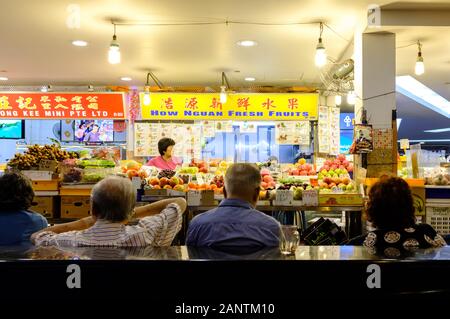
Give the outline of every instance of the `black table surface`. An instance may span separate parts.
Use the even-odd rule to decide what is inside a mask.
[[[440,248],[400,250],[394,249],[388,249],[384,251],[371,251],[361,246],[299,246],[293,255],[283,255],[278,248],[255,249],[251,248],[241,249],[217,249],[181,246],[159,247],[131,247],[127,248],[105,247],[37,247],[30,245],[22,246],[0,246],[0,262],[20,262],[38,260],[111,260],[124,261],[128,260],[157,261],[215,261],[240,260],[293,261],[314,261],[318,262],[333,261],[382,261],[386,262],[443,261],[450,261],[450,245]]]

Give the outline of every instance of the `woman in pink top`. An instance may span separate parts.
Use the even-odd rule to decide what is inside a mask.
[[[148,161],[146,165],[150,166],[154,166],[160,169],[166,169],[175,170],[176,166],[180,164],[172,155],[173,147],[175,145],[175,141],[170,138],[162,138],[158,143],[158,150],[161,156],[155,157]]]

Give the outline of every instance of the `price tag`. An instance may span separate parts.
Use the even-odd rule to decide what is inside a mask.
[[[132,181],[133,188],[138,189],[142,188],[141,187],[141,178],[139,177],[132,177],[131,183]]]
[[[400,148],[404,150],[409,149],[410,147],[409,143],[409,139],[400,139]]]
[[[49,171],[53,172],[55,171],[58,164],[58,163],[53,160],[50,160],[44,159],[39,161],[39,170],[44,171]]]
[[[293,197],[293,192],[292,192],[288,190],[277,190],[276,193],[276,200],[275,198],[276,205],[281,206],[290,206],[292,205]]]
[[[187,202],[188,206],[200,206],[201,200],[201,192],[197,190],[192,190],[187,193]]]
[[[306,206],[311,206],[315,207],[318,206],[319,202],[318,197],[318,191],[313,189],[311,190],[307,190],[303,191],[302,197],[303,199],[303,205]]]
[[[205,184],[202,174],[197,173],[196,175],[197,183],[200,185]]]

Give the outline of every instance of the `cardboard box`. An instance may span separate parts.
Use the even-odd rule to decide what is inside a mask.
[[[56,217],[55,210],[56,212],[55,197],[53,196],[35,196],[31,205],[30,210],[37,212],[43,215],[44,217],[49,218],[54,218]]]
[[[75,218],[82,218],[87,217],[91,215],[90,200],[90,196],[61,196],[61,218],[68,218],[72,219]]]
[[[204,206],[208,206],[215,205],[216,203],[214,196],[214,191],[210,190],[205,190],[201,192],[201,205]]]
[[[30,170],[24,170],[20,172],[29,178],[33,181],[48,181],[52,180],[52,178],[53,172],[48,171]]]
[[[32,184],[33,190],[38,191],[57,191],[59,188],[59,181],[57,180],[50,180],[48,181],[32,181]]]
[[[167,189],[147,189],[149,190],[144,190],[144,195],[151,196],[169,196],[169,190]]]
[[[319,206],[362,206],[363,204],[363,199],[361,195],[359,194],[349,194],[343,193],[345,194],[319,194]]]

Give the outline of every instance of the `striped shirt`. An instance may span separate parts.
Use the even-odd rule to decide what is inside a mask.
[[[80,231],[72,231],[59,234],[49,231],[45,231],[37,235],[35,242],[36,246],[52,246],[75,247],[89,246],[104,247],[130,247],[155,246],[170,246],[174,238],[181,228],[182,222],[182,212],[180,206],[172,202],[159,214],[142,218],[136,226],[127,226],[121,223],[117,223],[104,220],[97,220],[95,224],[90,228]]]

